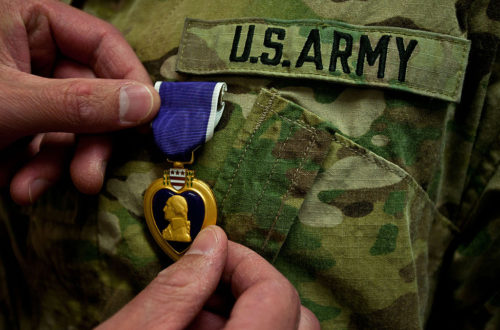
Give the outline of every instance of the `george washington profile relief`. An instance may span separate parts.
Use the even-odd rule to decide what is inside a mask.
[[[178,195],[174,195],[168,199],[163,209],[164,213],[164,217],[170,224],[162,232],[162,236],[165,240],[181,242],[191,242],[190,229],[190,222],[187,218],[188,210],[188,206],[186,200],[183,196]]]

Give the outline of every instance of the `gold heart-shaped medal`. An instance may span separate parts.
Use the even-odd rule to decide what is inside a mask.
[[[164,171],[163,177],[154,181],[146,191],[144,199],[144,210],[147,224],[152,236],[165,253],[174,260],[178,260],[186,251],[198,233],[207,226],[216,224],[217,210],[215,198],[212,191],[206,183],[195,178],[194,171],[185,169],[183,163],[175,162],[173,167]]]

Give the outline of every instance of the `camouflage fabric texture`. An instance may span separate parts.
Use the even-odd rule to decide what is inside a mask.
[[[197,20],[188,18],[185,24],[182,41],[178,53],[177,70],[185,73],[202,74],[230,73],[237,74],[268,75],[292,78],[301,78],[330,81],[356,85],[396,89],[447,100],[459,101],[469,47],[469,40],[430,32],[389,27],[365,26],[353,25],[330,20],[300,20],[238,19],[214,21]],[[426,79],[430,73],[434,76],[433,82]],[[442,69],[445,62],[447,69]],[[275,50],[272,56],[270,50]]]
[[[212,140],[196,153],[195,175],[212,186],[219,204],[219,222],[231,239],[252,248],[274,264],[296,286],[303,304],[315,313],[324,329],[412,329],[431,328],[496,329],[500,327],[500,291],[497,278],[500,273],[500,214],[497,207],[500,188],[500,59],[497,52],[500,40],[500,5],[494,1],[353,1],[223,1],[210,2],[145,0],[87,1],[83,9],[114,24],[123,32],[154,80],[200,80],[227,81],[226,110]],[[0,268],[1,321],[6,328],[90,328],[110,316],[147,285],[156,274],[170,263],[148,232],[143,213],[142,197],[150,182],[159,177],[167,165],[150,136],[132,131],[117,133],[115,151],[108,170],[105,186],[99,196],[81,196],[66,179],[30,208],[15,207],[5,193],[0,202],[2,260]],[[259,73],[226,72],[209,75],[176,71],[176,65],[183,60],[179,50],[186,17],[208,21],[241,19],[247,17],[275,20],[333,20],[356,26],[396,28],[408,34],[433,33],[471,42],[460,101],[367,83],[360,87],[344,82]],[[449,54],[444,50],[436,56],[444,71]],[[315,68],[313,44],[304,65]],[[423,72],[421,77],[430,81],[440,74]],[[376,72],[378,61],[364,66]],[[348,62],[353,72],[357,64]]]

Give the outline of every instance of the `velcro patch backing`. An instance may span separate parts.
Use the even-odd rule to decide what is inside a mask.
[[[383,87],[401,90],[455,102],[459,102],[470,45],[468,40],[429,32],[389,27],[357,26],[334,21],[322,21],[310,20],[290,21],[263,19],[242,19],[218,21],[202,21],[188,18],[185,23],[183,35],[178,55],[177,71],[193,74],[247,74],[316,79],[362,85]]]

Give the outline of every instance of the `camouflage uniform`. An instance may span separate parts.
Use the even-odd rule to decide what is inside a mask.
[[[298,289],[303,304],[314,312],[324,328],[500,328],[500,300],[498,279],[500,261],[500,217],[495,197],[500,195],[500,79],[499,75],[500,7],[494,0],[377,1],[205,1],[118,0],[105,2],[87,1],[84,9],[115,24],[130,42],[154,80],[212,80],[228,82],[225,114],[212,140],[196,154],[196,176],[212,186],[218,200],[219,222],[231,239],[254,249],[275,265]],[[97,197],[80,196],[68,182],[60,183],[31,208],[17,209],[6,196],[0,203],[2,258],[1,269],[2,320],[7,328],[89,328],[111,315],[143,288],[169,261],[147,232],[142,205],[144,190],[167,166],[150,137],[132,131],[116,134],[116,147],[102,192]],[[332,70],[332,32],[344,37]],[[412,40],[416,40],[415,58],[401,74],[405,54],[410,54]],[[254,24],[254,52],[245,55],[244,45]],[[296,53],[283,48],[279,63],[271,63],[292,35]],[[350,39],[353,55],[344,63],[341,55]],[[221,54],[237,46],[231,60]],[[388,55],[381,75],[381,54]],[[361,69],[355,59],[366,59]],[[286,62],[301,51],[300,59]],[[240,41],[234,44],[238,24]],[[366,39],[371,40],[371,49],[366,48]]]

